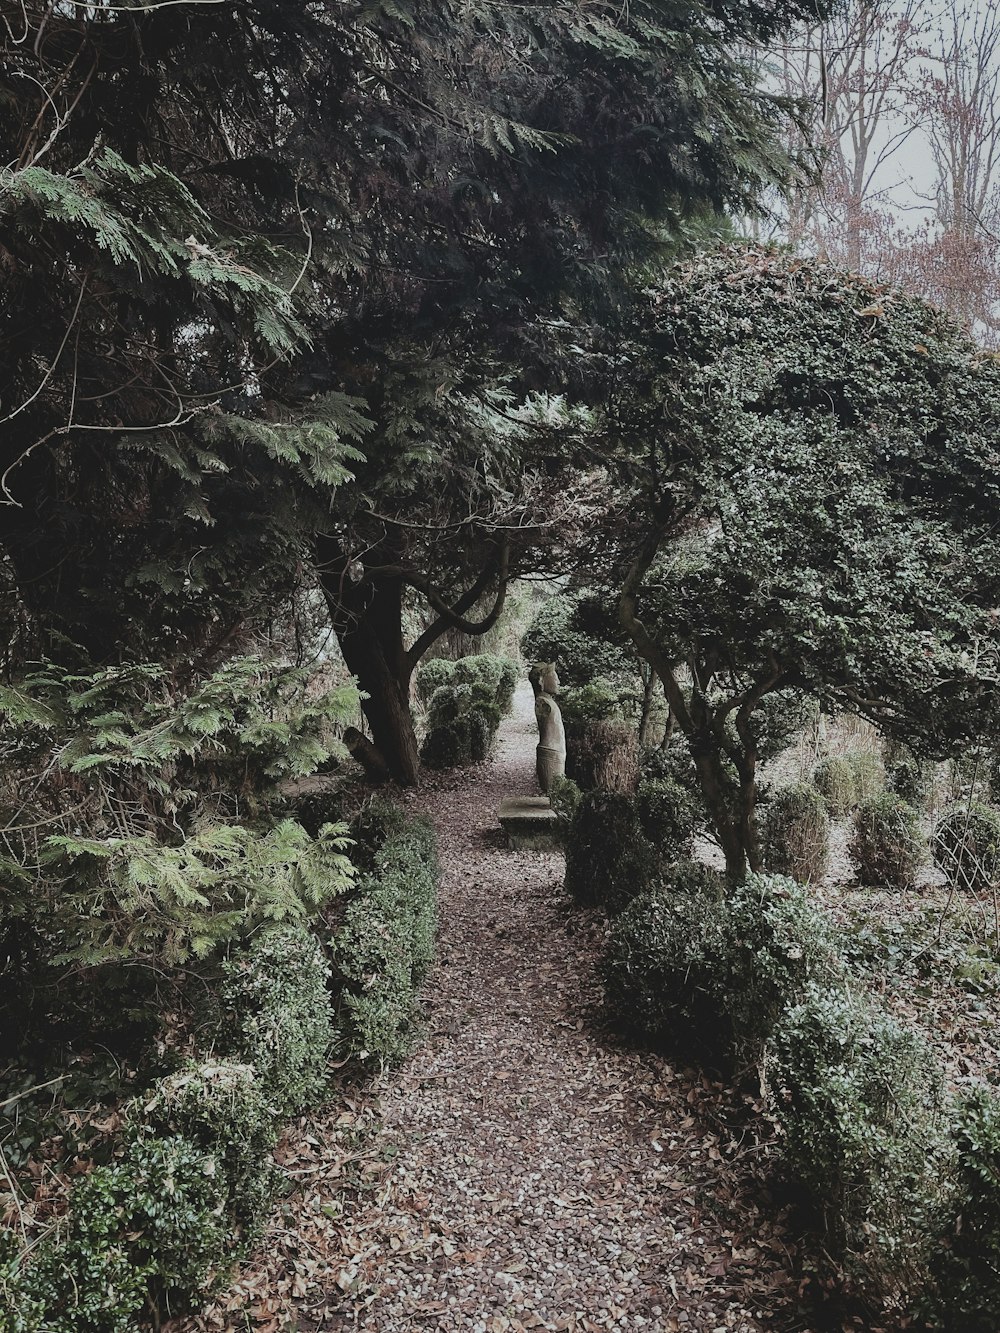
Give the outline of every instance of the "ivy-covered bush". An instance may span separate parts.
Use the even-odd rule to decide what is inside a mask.
[[[338,1000],[337,1030],[340,1049],[362,1060],[391,1061],[403,1057],[413,1045],[417,1023],[417,991],[433,958],[436,923],[437,861],[433,829],[427,821],[387,813],[387,802],[372,803],[362,815],[358,834],[368,842],[359,858],[363,869],[354,888],[329,921],[334,990]],[[377,823],[385,830],[385,839],[366,839]]]
[[[885,792],[858,807],[854,815],[848,849],[849,856],[861,883],[877,887],[885,886],[898,889],[913,887],[926,853],[925,843],[921,833],[918,812],[894,793]]]
[[[13,1318],[8,1323],[0,1310],[0,1328],[8,1333],[133,1333],[150,1311],[185,1310],[202,1298],[228,1259],[228,1220],[222,1211],[212,1158],[182,1136],[162,1138],[136,1132],[127,1141],[123,1156],[106,1166],[97,1167],[73,1187],[67,1221],[29,1253],[7,1257],[6,1272],[0,1255],[0,1281],[5,1282]]]
[[[787,875],[801,882],[819,881],[825,873],[829,851],[830,822],[824,798],[816,788],[809,784],[796,784],[776,791],[767,805],[762,823],[761,838],[765,865],[772,872]]]
[[[259,1233],[280,1177],[271,1157],[278,1126],[275,1108],[267,1101],[254,1068],[228,1060],[192,1062],[175,1073],[159,1080],[148,1094],[131,1103],[126,1112],[127,1122],[135,1134],[152,1134],[165,1138],[182,1137],[207,1156],[218,1203],[228,1221],[230,1240],[242,1249]]]
[[[788,1163],[824,1218],[831,1251],[879,1287],[903,1280],[916,1287],[926,1266],[928,1243],[947,1174],[949,1150],[942,1112],[943,1087],[940,1069],[925,1041],[867,999],[839,987],[818,986],[786,1014],[774,1032],[767,1072],[774,1110],[782,1126]]]
[[[634,798],[622,792],[590,791],[584,793],[576,809],[568,835],[566,851],[565,884],[568,893],[582,906],[603,906],[610,914],[620,911],[651,882],[657,867],[657,854],[643,831]]]
[[[726,898],[702,876],[684,872],[639,896],[614,923],[605,963],[606,996],[611,1011],[656,1041],[680,1038],[683,1045],[692,1041],[713,1059],[730,1059],[749,1064],[759,1060],[766,1040],[785,1010],[802,996],[809,981],[836,978],[842,971],[832,927],[799,884],[778,876],[751,875]]]
[[[225,964],[221,999],[225,1015],[223,1039],[232,1055],[254,1068],[264,1096],[280,1115],[301,1110],[321,1093],[326,1077],[327,1059],[335,1034],[328,984],[330,970],[318,940],[302,926],[287,926],[266,931],[253,938],[247,950],[232,954]]]
[[[919,807],[927,797],[931,784],[926,767],[912,754],[903,752],[886,764],[886,784],[888,789],[915,807]]]
[[[934,862],[950,882],[963,890],[978,892],[988,888],[996,882],[1000,868],[1000,812],[988,806],[974,803],[954,807],[945,812],[934,830],[931,843]]]
[[[952,1131],[957,1157],[954,1195],[949,1201],[947,1225],[936,1239],[930,1268],[936,1281],[935,1306],[943,1327],[951,1333],[994,1333],[1000,1323],[1000,1100],[992,1089],[977,1088],[959,1104]]]

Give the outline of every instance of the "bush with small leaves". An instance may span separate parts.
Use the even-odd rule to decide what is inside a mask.
[[[914,885],[926,853],[925,843],[920,830],[918,812],[898,796],[890,792],[883,793],[858,807],[854,816],[848,852],[860,882],[874,887],[909,888]]]
[[[577,784],[563,775],[556,775],[551,781],[548,795],[551,808],[555,811],[561,826],[569,827],[582,800],[583,794]]]
[[[603,906],[611,914],[621,911],[627,903],[651,883],[657,860],[654,848],[643,833],[634,799],[622,792],[586,791],[577,808],[568,836],[566,854],[565,885],[569,894],[582,906]]]
[[[924,1040],[868,999],[839,987],[812,987],[802,1002],[787,1013],[774,1032],[766,1070],[774,1111],[783,1129],[787,1161],[823,1216],[832,1252],[876,1287],[892,1287],[900,1281],[917,1287],[927,1262],[928,1237],[947,1182],[950,1151],[943,1119],[943,1083],[938,1063]]]
[[[641,778],[637,789],[636,806],[642,828],[647,837],[657,848],[660,855],[666,858],[690,855],[696,835],[703,823],[703,807],[695,793],[671,775],[655,778]]]
[[[446,658],[434,658],[420,662],[415,675],[415,687],[418,700],[426,708],[436,691],[451,684],[456,663]]]
[[[686,858],[659,867],[656,874],[656,888],[662,891],[705,897],[719,901],[726,896],[727,885],[724,873],[702,862]]]
[[[73,1187],[67,1222],[44,1239],[30,1255],[22,1255],[7,1267],[17,1307],[37,1312],[37,1323],[22,1325],[26,1333],[133,1333],[151,1310],[159,1313],[193,1307],[205,1294],[228,1257],[227,1225],[221,1212],[210,1158],[183,1137],[163,1138],[137,1133],[127,1141],[124,1156],[106,1166],[99,1166]]]
[[[418,1007],[417,992],[433,957],[436,924],[437,860],[433,829],[426,820],[404,818],[372,852],[365,871],[331,923],[330,947],[339,1008],[337,1020],[340,1048],[361,1060],[392,1061],[400,1059],[411,1049],[416,1033]]]
[[[636,896],[614,922],[603,964],[606,1006],[614,1019],[626,1029],[637,1033],[655,1045],[712,1060],[729,1047],[731,1039],[728,1017],[720,999],[719,976],[728,952],[728,912],[721,899],[698,892],[681,892],[666,886],[652,888]]]
[[[953,807],[945,813],[934,830],[931,843],[933,859],[950,883],[963,890],[979,893],[995,884],[1000,874],[1000,812],[982,804],[974,803]]]
[[[259,1234],[280,1177],[270,1155],[277,1135],[277,1116],[264,1098],[257,1076],[250,1066],[224,1060],[192,1063],[157,1082],[149,1094],[128,1105],[125,1121],[136,1131],[166,1137],[182,1137],[206,1155],[219,1204],[242,1251]]]
[[[801,882],[818,882],[825,874],[829,851],[830,823],[825,800],[816,788],[808,784],[797,784],[778,790],[767,805],[762,823],[761,838],[764,863],[770,871],[789,876]]]
[[[223,1039],[230,1054],[253,1067],[266,1100],[282,1115],[303,1109],[319,1096],[326,1082],[328,1053],[334,1038],[333,1014],[328,989],[330,970],[318,940],[302,926],[285,926],[259,933],[244,952],[234,953],[225,964],[221,1000],[224,1012]]]
[[[656,1041],[670,1040],[684,1048],[692,1045],[713,1061],[752,1065],[761,1058],[766,1041],[785,1010],[800,999],[811,981],[838,978],[842,973],[834,932],[826,917],[815,908],[802,887],[780,876],[751,875],[726,898],[720,892],[722,881],[682,871],[637,898],[614,923],[605,964],[606,995],[612,1012]]]
[[[947,1219],[931,1260],[931,1270],[936,1282],[936,1311],[943,1327],[956,1333],[994,1333],[1000,1325],[1000,1107],[1000,1100],[993,1089],[977,1088],[959,1104],[952,1133],[957,1155],[954,1196],[949,1200]]]
[[[930,789],[929,777],[925,768],[915,756],[904,753],[888,764],[886,770],[886,784],[888,789],[915,807],[919,807],[927,796]]]
[[[620,721],[579,721],[566,723],[566,772],[582,789],[626,793],[635,792],[638,780],[638,744],[635,729]]]

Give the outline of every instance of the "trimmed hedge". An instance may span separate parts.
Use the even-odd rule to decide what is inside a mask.
[[[590,791],[584,793],[575,808],[567,837],[565,876],[565,889],[581,905],[602,906],[612,913],[620,911],[652,882],[658,863],[656,851],[643,831],[634,798],[622,792]]]
[[[338,916],[329,941],[337,1000],[337,1034],[340,1049],[362,1060],[391,1061],[401,1059],[411,1048],[417,1032],[417,992],[433,958],[436,926],[437,859],[434,832],[427,820],[409,818],[390,802],[372,802],[351,826],[358,839],[358,861],[363,870],[351,892],[338,904]]]
[[[510,707],[518,675],[517,666],[509,659],[485,654],[457,660],[442,667],[443,659],[435,659],[421,667],[418,673],[418,695],[428,701],[427,732],[421,748],[421,762],[431,770],[443,770],[482,761],[488,757],[501,720]],[[426,692],[434,681],[440,681],[428,696]]]
[[[767,1070],[775,1110],[785,1134],[785,1158],[822,1213],[830,1250],[880,1292],[898,1285],[919,1286],[924,1276],[951,1155],[943,1117],[943,1078],[927,1042],[868,999],[839,988],[812,988],[775,1029]]]

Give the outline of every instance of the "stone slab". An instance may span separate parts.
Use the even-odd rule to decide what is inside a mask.
[[[507,836],[509,845],[515,849],[551,850],[559,846],[559,833],[557,817],[547,797],[542,796],[504,798],[499,807],[499,821]]]

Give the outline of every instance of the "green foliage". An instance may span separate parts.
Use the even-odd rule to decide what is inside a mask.
[[[918,812],[894,793],[885,792],[859,806],[854,813],[848,852],[860,882],[874,886],[904,889],[912,887],[926,855],[925,841],[920,830]]]
[[[447,658],[435,658],[422,661],[415,672],[415,684],[417,696],[422,705],[426,707],[437,690],[452,683],[454,677],[455,663]]]
[[[616,678],[636,676],[634,661],[626,650],[622,631],[605,611],[597,594],[575,591],[557,593],[543,602],[521,642],[522,653],[527,661],[555,662],[562,683],[572,697],[589,686],[595,686],[599,692],[609,691],[608,682]],[[612,712],[619,710],[612,704]],[[610,712],[598,716],[611,716]]]
[[[622,721],[622,698],[619,690],[605,678],[597,678],[580,687],[567,689],[560,694],[560,706],[564,720],[569,723]]]
[[[640,824],[645,835],[657,849],[661,859],[679,858],[691,854],[696,835],[703,825],[703,807],[694,792],[675,777],[667,776],[640,779],[636,795],[636,806]]]
[[[931,843],[933,859],[950,883],[966,891],[981,892],[995,885],[1000,867],[1000,812],[988,806],[974,803],[953,807],[944,813],[933,832]]]
[[[619,912],[651,882],[657,863],[656,852],[642,830],[634,798],[623,792],[586,791],[576,809],[567,837],[565,877],[566,891],[580,904],[586,906],[602,906],[611,913]]]
[[[824,797],[810,784],[797,784],[779,790],[771,797],[766,809],[761,836],[764,861],[770,871],[790,877],[801,882],[819,881],[825,873],[829,850],[829,820]]]
[[[719,1004],[717,977],[719,962],[726,955],[726,911],[716,897],[674,886],[646,890],[634,897],[614,923],[604,959],[605,1002],[611,1015],[622,1025],[641,1034],[657,1046],[686,1052],[693,1049],[711,1060],[729,1044],[728,1025]]]
[[[930,788],[930,778],[925,766],[913,754],[901,754],[886,765],[886,784],[889,789],[909,804],[919,808],[927,796]]]
[[[440,770],[485,760],[489,756],[503,713],[510,707],[517,670],[509,660],[488,655],[463,658],[450,664],[446,682],[435,688],[428,705],[427,732],[421,748],[421,762],[429,769]],[[427,678],[428,682],[443,673],[432,671]]]
[[[760,1061],[767,1038],[788,1007],[800,999],[810,981],[836,978],[841,970],[833,929],[800,886],[782,877],[752,875],[727,898],[720,893],[720,876],[701,870],[682,870],[634,900],[614,924],[605,963],[606,996],[612,1012],[656,1041],[695,1047],[710,1060],[733,1059],[746,1065]]]
[[[816,987],[783,1019],[774,1035],[767,1072],[775,1111],[783,1129],[788,1163],[824,1216],[831,1250],[885,1289],[921,1270],[925,1262],[928,1235],[947,1175],[948,1149],[941,1116],[943,1089],[939,1067],[924,1041],[870,1001],[841,989]]]
[[[279,670],[257,657],[231,661],[185,691],[171,691],[167,669],[150,663],[72,675],[48,663],[0,690],[0,779],[19,815],[7,825],[5,870],[31,887],[31,906],[56,944],[56,957],[93,963],[113,958],[155,958],[171,963],[206,955],[237,934],[262,922],[304,918],[351,880],[341,827],[331,826],[323,838],[313,841],[295,821],[265,822],[279,780],[309,772],[331,754],[343,752],[334,730],[357,697],[352,687],[312,697],[304,671]],[[238,817],[258,816],[253,827]]]
[[[156,1083],[151,1091],[127,1107],[126,1118],[135,1134],[185,1139],[206,1156],[206,1172],[213,1182],[217,1207],[228,1220],[231,1241],[243,1253],[261,1231],[280,1176],[270,1158],[277,1134],[276,1111],[292,1109],[289,1098],[276,1108],[272,1089],[263,1082],[279,1062],[294,1077],[301,1074],[294,1059],[287,1052],[290,1021],[282,1016],[269,1033],[279,1051],[265,1050],[259,1073],[253,1067],[228,1060],[193,1062]],[[260,1025],[253,1030],[254,1041],[241,1043],[254,1055],[261,1055]],[[260,1002],[260,994],[243,985],[238,994],[252,1006]],[[232,1002],[235,988],[230,984],[226,998]],[[253,1024],[252,1014],[244,1017],[244,1028]],[[271,961],[257,956],[257,966]]]
[[[437,863],[433,830],[426,821],[389,815],[383,801],[363,815],[376,840],[368,855],[365,872],[360,876],[329,941],[335,989],[339,996],[338,1039],[343,1050],[363,1061],[399,1061],[412,1047],[417,1027],[418,989],[433,958],[436,924]],[[378,837],[378,823],[387,831],[384,841]]]
[[[321,1094],[326,1081],[328,1053],[334,1041],[334,1023],[328,988],[330,969],[314,936],[302,926],[287,926],[263,931],[253,937],[247,950],[232,954],[224,965],[224,981],[221,994],[224,1016],[223,1040],[228,1051],[255,1070],[263,1095],[278,1114],[286,1115],[309,1106]]]
[[[159,1138],[140,1134],[129,1139],[123,1157],[106,1166],[99,1166],[73,1187],[68,1224],[46,1239],[11,1272],[14,1311],[35,1310],[33,1318],[11,1326],[14,1333],[132,1333],[151,1304],[156,1309],[189,1307],[205,1294],[227,1254],[227,1225],[218,1208],[213,1159],[182,1137]]]
[[[583,798],[583,794],[577,784],[563,775],[556,775],[551,781],[548,794],[551,807],[556,813],[560,823],[567,831],[571,825]]]
[[[954,1197],[949,1200],[948,1224],[932,1256],[931,1270],[937,1281],[935,1309],[944,1327],[957,1333],[993,1333],[1000,1313],[1000,1103],[994,1091],[978,1087],[959,1104],[952,1129],[957,1155]]]

